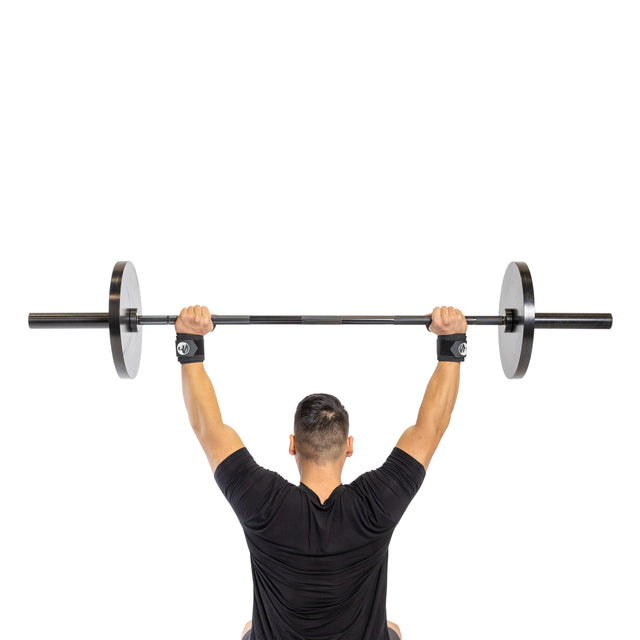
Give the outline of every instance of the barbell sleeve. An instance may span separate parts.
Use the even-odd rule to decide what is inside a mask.
[[[608,313],[600,314],[592,314],[576,313],[570,314],[564,313],[536,313],[535,318],[535,329],[611,329],[613,322],[613,315]]]
[[[91,328],[103,328],[108,327],[109,319],[109,313],[30,313],[28,317],[28,323],[30,328],[35,329],[68,329]]]

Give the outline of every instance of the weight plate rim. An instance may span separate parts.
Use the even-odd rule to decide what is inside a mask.
[[[522,378],[525,374],[530,363],[532,352],[535,327],[535,298],[531,272],[526,263],[513,261],[508,265],[504,275],[500,297],[500,315],[506,315],[506,308],[514,308],[505,304],[504,299],[509,296],[510,288],[515,287],[517,291],[519,304],[516,313],[518,323],[515,332],[506,332],[506,326],[499,328],[499,346],[501,362],[505,376],[510,379]],[[517,362],[512,354],[518,349]],[[514,340],[518,340],[514,348]]]
[[[136,271],[132,261],[118,261],[113,268],[111,279],[109,297],[109,314],[108,312],[110,341],[113,359],[116,370],[120,378],[131,379],[135,378],[138,372],[141,358],[141,345],[142,335],[141,328],[137,326],[137,331],[128,331],[128,310],[135,307],[137,315],[141,313],[141,304],[139,284]],[[123,338],[123,334],[127,334],[127,338]],[[126,295],[122,292],[126,290]]]

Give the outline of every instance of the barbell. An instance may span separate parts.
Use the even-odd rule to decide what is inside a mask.
[[[521,378],[526,373],[531,357],[535,329],[611,329],[613,320],[612,314],[560,313],[536,313],[531,273],[525,262],[511,262],[505,271],[499,301],[499,316],[465,316],[469,325],[499,327],[499,348],[502,367],[507,378]],[[134,265],[128,261],[119,261],[114,266],[110,284],[108,313],[29,313],[28,321],[31,329],[72,328],[108,328],[113,359],[118,375],[122,378],[136,378],[140,364],[143,326],[167,325],[176,323],[177,315],[141,315],[140,287]],[[275,315],[213,315],[212,322],[217,325],[288,324],[315,325],[366,325],[381,324],[430,326],[430,315],[408,316],[344,316],[322,315],[305,316]]]

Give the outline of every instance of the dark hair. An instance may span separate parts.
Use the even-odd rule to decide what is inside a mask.
[[[312,459],[316,461],[336,460],[343,452],[349,433],[349,416],[341,402],[334,396],[327,394],[313,394],[306,397],[299,403],[295,413],[294,424],[294,433],[296,440],[296,448],[303,459]]]

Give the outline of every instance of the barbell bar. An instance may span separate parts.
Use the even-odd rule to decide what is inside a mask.
[[[286,315],[282,316],[266,315],[211,315],[213,325],[246,325],[251,324],[264,325],[283,324],[308,325],[430,325],[431,315],[405,316],[331,316],[315,315],[302,316]],[[37,329],[51,329],[106,328],[109,323],[109,313],[30,313],[29,318],[29,327]],[[612,325],[612,314],[546,313],[536,313],[535,318],[535,329],[609,329]],[[129,320],[139,326],[155,326],[175,324],[178,315],[136,315]],[[508,321],[506,316],[465,316],[467,324],[478,326],[504,326]]]
[[[464,316],[470,326],[499,326],[499,346],[503,371],[508,378],[521,378],[526,373],[530,360],[535,329],[611,329],[613,320],[612,315],[607,313],[535,313],[533,284],[530,271],[525,262],[512,262],[508,266],[503,279],[499,305],[499,316]],[[114,363],[119,376],[123,378],[134,378],[138,372],[141,355],[142,326],[175,325],[178,315],[142,315],[139,283],[133,263],[120,260],[113,268],[109,297],[109,311],[105,313],[29,313],[28,321],[31,329],[48,329],[109,328],[111,346]],[[213,325],[291,324],[304,325],[420,325],[429,327],[431,315],[380,316],[294,315],[212,315]]]

